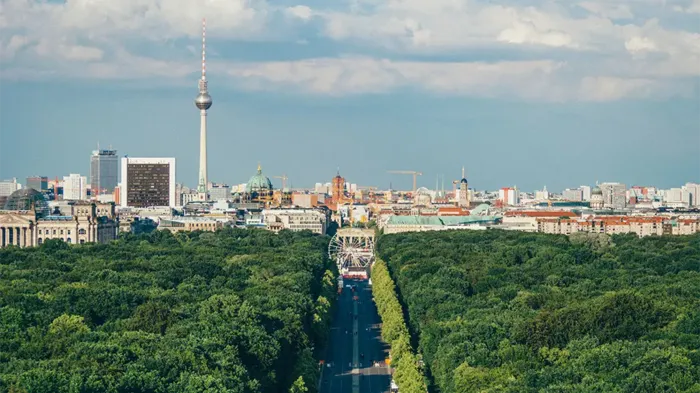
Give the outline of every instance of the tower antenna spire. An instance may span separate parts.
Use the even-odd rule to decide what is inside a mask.
[[[201,79],[205,81],[206,79],[206,18],[203,18],[202,21],[202,71],[201,69],[202,74]]]

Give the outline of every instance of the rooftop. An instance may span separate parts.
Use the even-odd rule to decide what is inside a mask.
[[[464,225],[494,222],[499,217],[491,216],[391,216],[387,222],[387,225],[411,225],[434,226],[449,226]]]

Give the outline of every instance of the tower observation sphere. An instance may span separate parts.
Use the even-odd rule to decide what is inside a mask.
[[[200,109],[201,110],[207,110],[211,107],[212,103],[213,102],[211,96],[207,93],[209,92],[202,92],[196,97],[195,102],[196,107]]]

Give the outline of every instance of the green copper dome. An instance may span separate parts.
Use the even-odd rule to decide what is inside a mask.
[[[248,193],[258,192],[265,191],[265,192],[270,191],[273,189],[271,181],[267,177],[262,174],[261,166],[258,165],[257,173],[250,178],[247,184],[246,188]]]

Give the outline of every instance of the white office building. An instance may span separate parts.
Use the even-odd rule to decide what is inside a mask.
[[[683,188],[688,191],[690,199],[690,206],[695,207],[700,207],[700,184],[694,183],[687,183]]]
[[[591,188],[592,187],[583,185],[578,188],[582,191],[582,200],[585,201],[589,201],[591,197]]]
[[[123,157],[121,163],[120,206],[125,207],[136,207],[140,208],[159,207],[176,207],[177,203],[176,192],[176,169],[175,158],[141,158]]]
[[[325,214],[317,210],[311,209],[265,209],[263,212],[263,222],[268,229],[276,232],[283,229],[288,229],[294,231],[299,231],[308,230],[322,235],[326,233],[327,225],[327,218]]]
[[[564,190],[562,195],[564,200],[579,202],[584,200],[583,197],[583,190],[579,188],[580,189],[566,189]]]
[[[665,205],[671,207],[682,207],[686,208],[690,206],[691,199],[691,195],[689,191],[685,188],[673,188],[664,191],[664,196],[663,200]]]
[[[87,200],[87,178],[78,174],[71,174],[68,176],[64,176],[63,181],[63,200]]]
[[[17,178],[12,178],[14,179],[0,181],[0,197],[5,197],[10,195],[14,192],[21,189],[21,184],[17,183]]]

